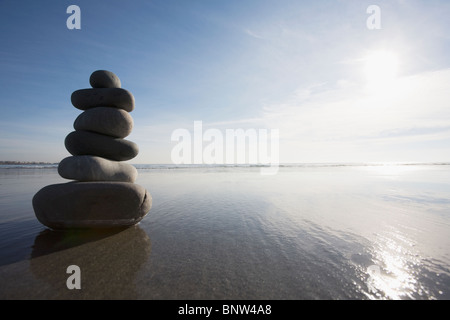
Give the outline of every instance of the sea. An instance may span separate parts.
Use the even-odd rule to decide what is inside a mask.
[[[14,274],[14,284],[0,289],[0,297],[34,298],[38,291],[27,290],[51,282],[56,273],[52,267],[60,261],[75,264],[84,256],[82,272],[92,275],[84,278],[83,288],[92,288],[87,298],[173,299],[274,299],[291,300],[328,299],[332,300],[389,299],[450,299],[450,163],[358,163],[354,164],[282,164],[275,175],[263,175],[259,166],[243,165],[136,165],[139,174],[136,182],[149,190],[153,200],[151,211],[139,224],[117,234],[88,237],[72,246],[66,234],[48,229],[37,221],[32,206],[32,198],[39,189],[49,184],[69,182],[58,175],[56,165],[0,165],[0,276],[5,279]],[[54,293],[43,292],[43,297],[58,298],[60,289],[53,287]],[[67,297],[67,290],[60,296]]]

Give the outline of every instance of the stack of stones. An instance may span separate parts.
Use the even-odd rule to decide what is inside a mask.
[[[102,69],[91,74],[90,83],[93,88],[77,90],[71,96],[73,106],[84,111],[75,119],[74,130],[65,139],[66,149],[73,155],[62,160],[58,167],[58,172],[62,178],[76,180],[73,182],[50,185],[43,188],[33,197],[33,206],[37,219],[43,224],[54,229],[81,228],[99,228],[122,227],[133,225],[140,221],[150,210],[152,201],[151,196],[145,188],[134,183],[137,177],[137,171],[134,166],[122,162],[133,158],[139,153],[136,143],[123,139],[131,133],[133,126],[133,120],[129,113],[134,109],[134,97],[129,91],[122,89],[120,79],[113,73]]]

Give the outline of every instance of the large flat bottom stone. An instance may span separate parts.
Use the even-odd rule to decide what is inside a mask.
[[[33,198],[33,206],[37,219],[46,226],[53,229],[88,228],[110,228],[128,226],[138,223],[149,211],[152,204],[152,200],[151,196],[146,189],[139,185],[125,182],[69,182],[71,183],[56,184],[47,186],[38,191]]]

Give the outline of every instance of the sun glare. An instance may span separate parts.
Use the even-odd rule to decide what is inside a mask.
[[[388,51],[376,51],[368,55],[365,59],[365,73],[369,86],[383,86],[396,79],[398,69],[398,60],[397,56],[393,53]]]

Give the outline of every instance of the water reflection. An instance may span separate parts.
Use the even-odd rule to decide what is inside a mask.
[[[376,239],[373,243],[370,253],[373,264],[362,271],[363,277],[366,278],[367,290],[363,290],[366,296],[371,299],[442,299],[443,292],[440,287],[444,288],[448,285],[449,277],[445,274],[441,274],[442,284],[434,280],[439,278],[439,274],[432,272],[427,264],[427,261],[415,249],[416,244],[409,238],[402,234],[397,230],[382,234],[378,234]]]
[[[102,299],[134,299],[138,297],[135,288],[136,274],[149,257],[151,249],[150,240],[145,231],[138,226],[133,226],[126,229],[87,231],[69,231],[65,232],[46,230],[42,232],[36,237],[31,255],[30,266],[31,271],[35,277],[45,282],[47,288],[41,291],[45,298],[58,298],[69,299],[73,298]],[[66,273],[67,267],[71,265],[78,265],[81,270],[81,290],[67,290],[66,281],[70,275]]]
[[[422,166],[416,165],[404,165],[393,163],[386,163],[384,164],[380,164],[372,166],[365,166],[360,169],[365,170],[375,175],[380,177],[391,178],[395,178],[404,175],[417,172],[418,170],[422,169]]]
[[[36,220],[31,207],[31,198],[40,187],[57,182],[58,172],[16,177],[9,175],[0,185],[0,277],[0,298],[121,298],[176,299],[450,299],[450,243],[449,232],[450,166],[408,167],[393,166],[373,169],[363,167],[281,168],[276,176],[259,176],[259,169],[226,169],[152,170],[140,172],[139,183],[151,192],[156,201],[151,213],[137,228],[108,234],[83,235],[61,234],[47,231],[35,237],[43,228]],[[80,266],[82,291],[66,289],[66,268],[73,264]],[[150,241],[145,232],[151,235],[152,244],[150,260]]]
[[[400,236],[400,234],[392,232],[385,236],[379,235],[378,239],[375,244],[374,253],[375,259],[382,268],[383,272],[379,272],[375,277],[375,287],[385,294],[386,297],[391,299],[414,298],[413,294],[418,293],[421,285],[417,280],[416,270],[420,263],[420,258],[412,250],[413,243],[408,238]]]

